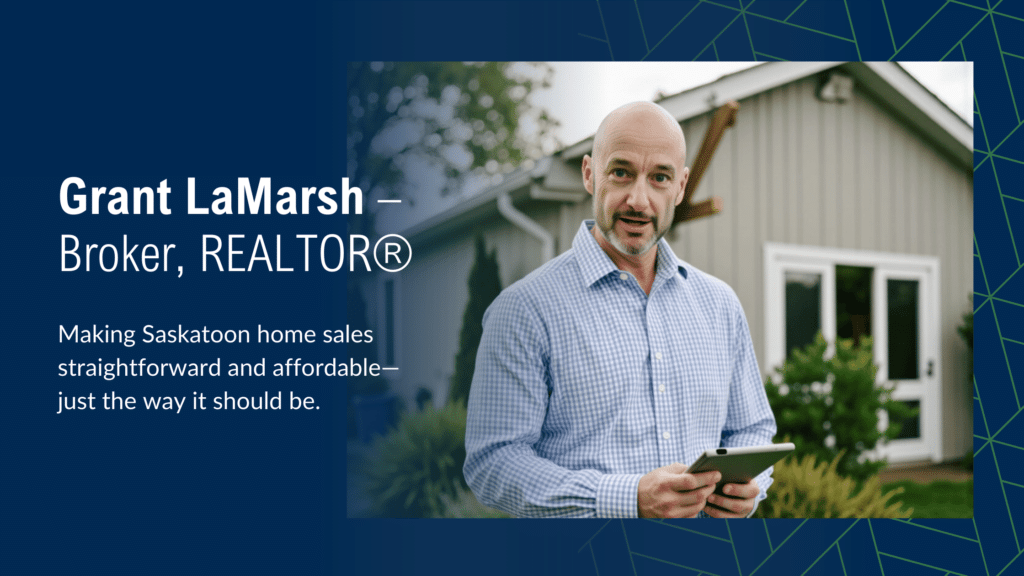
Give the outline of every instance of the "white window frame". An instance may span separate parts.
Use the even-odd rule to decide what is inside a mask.
[[[822,334],[830,344],[828,354],[832,354],[836,336],[835,287],[835,265],[871,267],[875,270],[875,278],[919,280],[922,291],[919,295],[919,328],[921,332],[919,355],[921,378],[930,378],[932,382],[898,387],[892,398],[900,400],[921,400],[920,424],[921,438],[891,441],[887,446],[877,449],[873,456],[886,456],[893,462],[917,460],[925,457],[937,462],[942,459],[942,395],[940,262],[938,257],[776,243],[764,244],[763,274],[765,301],[764,347],[765,353],[764,373],[775,375],[774,369],[785,360],[785,271],[822,273]],[[872,323],[874,327],[874,360],[879,366],[876,383],[887,383],[887,333],[879,328],[887,326],[887,317],[883,319],[884,306],[874,305]],[[881,282],[874,282],[872,299],[875,304],[885,302],[887,297]],[[934,361],[932,375],[927,377],[927,362]]]

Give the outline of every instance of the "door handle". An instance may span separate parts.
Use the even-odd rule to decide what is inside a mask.
[[[934,360],[929,360],[928,363],[927,371],[927,375],[928,377],[932,377],[934,372]]]

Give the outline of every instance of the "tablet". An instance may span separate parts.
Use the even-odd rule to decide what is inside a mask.
[[[793,443],[782,443],[761,446],[721,448],[707,450],[688,468],[687,473],[693,474],[706,471],[717,470],[721,472],[723,478],[716,486],[716,492],[720,492],[725,483],[736,483],[740,484],[748,482],[772,465],[793,451],[795,447]]]

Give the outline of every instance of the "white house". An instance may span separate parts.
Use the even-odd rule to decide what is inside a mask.
[[[688,140],[688,162],[692,162],[715,108],[732,99],[741,103],[735,127],[728,129],[694,199],[716,196],[723,200],[722,213],[678,225],[666,237],[679,257],[732,285],[744,307],[764,375],[782,362],[788,348],[804,343],[820,329],[830,342],[838,335],[872,334],[879,381],[897,381],[896,397],[920,408],[920,417],[884,450],[891,461],[946,460],[962,457],[971,448],[972,416],[969,351],[956,332],[964,313],[971,310],[973,197],[972,170],[973,129],[895,63],[802,63],[772,62],[720,78],[714,82],[662,99],[659,103],[678,119]],[[413,261],[403,272],[378,277],[376,310],[381,357],[401,367],[392,386],[411,404],[418,386],[432,389],[437,403],[445,398],[457,348],[476,233],[496,250],[505,287],[569,247],[582,219],[592,217],[592,204],[580,178],[580,160],[593,144],[589,138],[539,162],[532,169],[513,172],[497,185],[401,232],[413,244]]]

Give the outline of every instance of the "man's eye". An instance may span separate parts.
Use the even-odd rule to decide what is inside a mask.
[[[664,183],[669,181],[670,179],[668,175],[664,174],[655,174],[653,178],[656,182],[660,183]]]
[[[628,173],[625,169],[617,169],[613,170],[612,175],[618,178],[622,178],[626,177]]]

